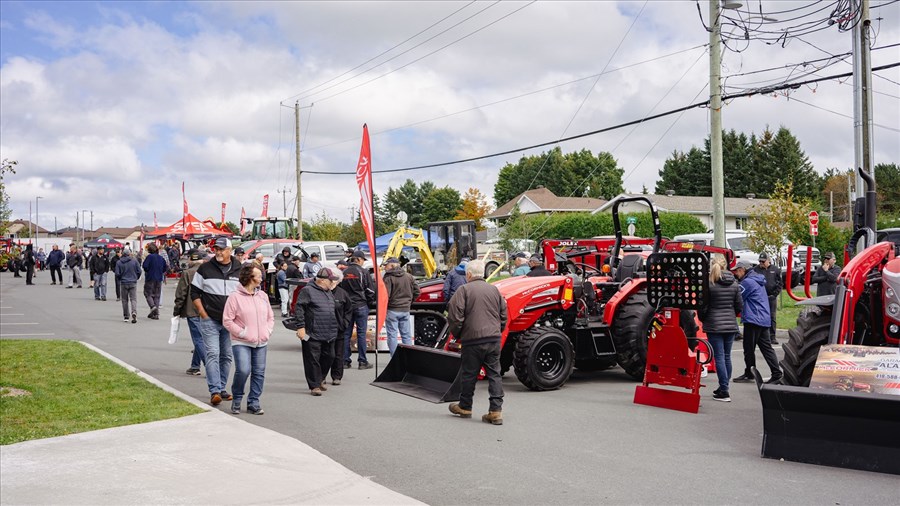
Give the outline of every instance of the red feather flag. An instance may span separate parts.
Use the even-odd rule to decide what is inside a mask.
[[[371,166],[371,156],[368,129],[364,124],[361,150],[356,173],[356,178],[360,193],[360,219],[365,232],[371,258],[373,264],[376,283],[376,315],[375,342],[377,351],[377,338],[383,326],[385,320],[387,307],[387,291],[379,269],[375,262],[375,235],[373,189]]]

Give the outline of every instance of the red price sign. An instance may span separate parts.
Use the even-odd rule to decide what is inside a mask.
[[[817,212],[815,211],[811,211],[808,215],[809,222],[811,226],[817,226],[819,222],[819,216]]]
[[[817,236],[818,234],[818,226],[815,224],[811,224],[810,227],[810,235],[813,236]]]

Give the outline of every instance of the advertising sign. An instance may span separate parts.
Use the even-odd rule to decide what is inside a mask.
[[[821,346],[809,388],[816,388],[852,392],[900,395],[900,349],[894,348],[836,344]]]

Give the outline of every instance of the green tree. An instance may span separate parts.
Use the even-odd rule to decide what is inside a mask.
[[[886,164],[881,163],[874,166],[874,173],[876,181],[876,187],[878,202],[879,213],[883,212],[886,214],[896,214],[900,213],[900,167],[895,163]]]
[[[687,153],[676,151],[667,159],[659,173],[660,178],[656,184],[654,194],[663,195],[670,189],[678,195],[707,196],[711,195],[711,173],[709,157],[705,151],[692,147]]]
[[[771,176],[782,182],[790,182],[795,196],[809,199],[816,198],[820,195],[821,183],[821,178],[815,171],[804,152],[800,147],[800,142],[784,127],[780,127],[775,135],[771,145],[769,159],[773,162],[774,172]],[[765,192],[769,194],[776,189],[774,184],[771,191]]]
[[[494,204],[499,207],[523,192],[541,186],[545,187],[558,196],[612,197],[623,192],[622,177],[624,170],[618,167],[615,159],[608,152],[602,152],[595,156],[587,149],[563,155],[561,148],[554,148],[548,152],[533,156],[523,157],[515,164],[506,164],[500,171],[494,187]]]
[[[834,221],[850,221],[850,215],[852,208],[849,203],[849,197],[848,180],[852,181],[854,176],[852,171],[841,171],[829,168],[823,177],[824,184],[822,188],[821,201],[821,208],[826,209],[833,206],[834,217],[830,218]]]
[[[765,249],[778,252],[786,239],[796,244],[809,244],[801,231],[804,226],[808,228],[808,213],[811,207],[809,199],[795,196],[793,192],[793,186],[791,182],[776,182],[775,188],[766,207],[751,209],[750,218],[747,228],[749,247],[755,251],[761,251]]]
[[[521,213],[516,204],[510,212],[499,233],[500,244],[503,249],[507,251],[512,251],[516,248],[514,240],[518,239],[526,239],[530,238],[529,221],[527,216]]]
[[[342,223],[329,217],[323,212],[314,217],[308,226],[304,227],[304,240],[331,241],[339,241],[346,226]]]
[[[16,174],[15,166],[19,163],[14,160],[3,159],[0,168],[0,236],[6,235],[9,225],[9,220],[12,211],[9,205],[9,197],[5,189],[5,184],[3,180],[5,173]]]
[[[467,190],[462,199],[462,204],[453,219],[460,220],[475,220],[477,230],[484,230],[484,217],[490,212],[491,208],[487,201],[485,196],[479,189],[472,187]]]
[[[423,226],[428,222],[449,220],[453,219],[456,214],[462,207],[462,200],[458,191],[448,186],[444,186],[446,187],[433,189],[425,198],[422,203],[422,212],[421,221],[415,226]]]
[[[339,240],[347,244],[351,248],[355,248],[356,245],[366,239],[365,233],[363,229],[361,221],[358,218],[354,223],[344,228]],[[379,233],[376,229],[376,236],[381,235],[388,232]]]
[[[232,222],[229,221],[224,224],[224,228],[228,230],[233,234],[239,234],[240,230],[239,226]]]

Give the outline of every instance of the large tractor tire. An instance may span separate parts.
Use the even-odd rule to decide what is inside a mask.
[[[647,346],[654,314],[654,308],[648,303],[646,290],[642,289],[632,295],[619,307],[615,315],[612,327],[612,336],[617,352],[616,360],[629,376],[638,381],[643,380],[646,364]]]
[[[581,371],[586,372],[601,371],[609,369],[616,366],[617,362],[615,357],[610,357],[608,358],[584,359],[575,361],[575,368]]]
[[[574,363],[574,350],[571,342],[566,334],[559,330],[551,327],[537,327],[518,336],[514,356],[515,373],[520,382],[531,390],[540,391],[557,389],[567,382],[573,371]]]
[[[781,362],[781,367],[784,374],[783,384],[787,385],[809,387],[815,363],[821,346],[827,342],[831,318],[831,312],[816,308],[801,313],[797,320],[797,327],[790,329],[788,342],[783,346],[784,358]]]

